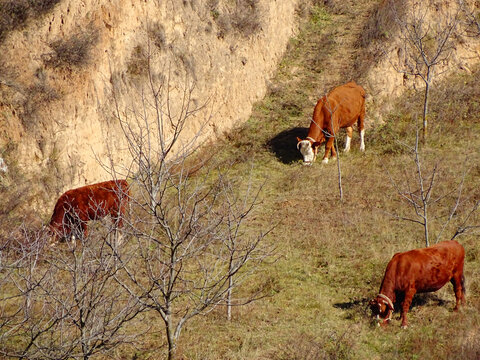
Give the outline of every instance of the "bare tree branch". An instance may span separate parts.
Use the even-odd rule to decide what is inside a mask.
[[[121,175],[130,179],[132,190],[132,213],[123,231],[130,246],[118,248],[116,255],[120,269],[114,276],[119,288],[148,310],[156,312],[164,324],[169,360],[175,357],[179,337],[184,326],[192,317],[209,312],[221,305],[242,305],[260,298],[265,294],[245,293],[245,298],[233,298],[233,291],[254,275],[260,264],[273,253],[263,240],[269,231],[258,234],[250,234],[246,225],[260,203],[259,196],[261,189],[252,189],[251,183],[232,179],[227,170],[210,167],[197,171],[205,162],[199,150],[204,129],[210,120],[209,102],[195,105],[195,83],[190,80],[188,70],[173,64],[161,67],[166,72],[154,76],[155,56],[148,56],[148,84],[146,88],[132,89],[131,104],[121,107],[116,95],[121,90],[112,88],[112,100],[116,105],[116,118],[121,126],[132,159],[131,172]],[[185,136],[185,130],[191,127],[191,120],[200,125],[190,137]]]

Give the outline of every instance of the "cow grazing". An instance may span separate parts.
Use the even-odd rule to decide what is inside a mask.
[[[61,195],[59,199],[57,200],[49,226],[49,230],[53,233],[53,243],[59,238],[67,237],[76,234],[85,237],[88,231],[87,224],[88,220],[97,220],[109,215],[115,220],[120,228],[123,224],[122,217],[125,213],[127,204],[129,199],[129,190],[126,180],[112,180],[70,190]]]
[[[415,293],[438,291],[449,281],[453,284],[456,300],[455,312],[458,308],[460,303],[465,304],[465,293],[463,269],[465,252],[463,246],[453,240],[441,242],[433,246],[395,254],[388,264],[384,276],[379,293],[369,304],[373,314],[382,325],[386,324],[391,320],[394,309],[394,303],[398,300],[401,304],[401,311],[402,327],[407,328],[407,313]]]
[[[360,150],[365,151],[364,136],[365,96],[365,90],[353,81],[333,89],[328,95],[321,98],[315,106],[312,119],[307,137],[303,140],[297,137],[297,149],[302,153],[304,165],[310,165],[315,161],[319,147],[326,139],[325,150],[325,154],[321,163],[328,163],[329,156],[331,151],[332,158],[336,158],[336,153],[334,145],[334,135],[338,134],[340,128],[347,128],[347,136],[344,152],[349,151],[353,131],[352,126],[356,121],[360,135]]]

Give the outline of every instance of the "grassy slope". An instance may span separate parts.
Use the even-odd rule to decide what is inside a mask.
[[[234,309],[233,322],[227,323],[223,309],[217,309],[207,316],[195,318],[184,327],[179,346],[179,356],[186,359],[432,359],[467,359],[480,357],[480,248],[476,243],[479,235],[468,235],[459,239],[466,248],[467,309],[453,314],[454,298],[450,284],[435,294],[417,296],[409,314],[410,328],[402,331],[396,318],[388,329],[376,329],[365,310],[368,300],[377,293],[386,264],[395,252],[423,246],[422,228],[415,224],[393,220],[389,213],[396,211],[412,217],[412,209],[401,202],[389,179],[389,175],[401,183],[409,182],[414,187],[415,174],[412,159],[399,142],[413,143],[414,113],[419,112],[421,101],[418,94],[407,95],[400,100],[384,125],[377,127],[367,124],[366,153],[358,152],[358,134],[354,135],[351,153],[340,155],[345,201],[339,202],[336,163],[303,168],[296,147],[296,136],[305,136],[316,99],[334,86],[353,79],[360,79],[358,59],[362,50],[358,45],[367,18],[377,4],[377,0],[360,0],[335,8],[313,7],[309,21],[291,43],[267,97],[256,106],[249,123],[226,136],[226,142],[217,146],[217,157],[235,161],[231,173],[246,178],[250,173],[254,187],[267,180],[263,193],[263,201],[249,229],[252,233],[278,223],[268,240],[277,246],[278,260],[265,266],[264,271],[248,285],[253,288],[264,287],[271,296],[250,305]],[[435,190],[437,196],[447,194],[432,210],[432,215],[443,216],[432,224],[432,233],[436,235],[456,197],[451,191],[457,189],[466,163],[469,171],[465,179],[463,202],[441,239],[449,238],[474,201],[480,199],[480,162],[478,149],[480,145],[480,71],[468,76],[455,76],[436,86],[431,97],[432,128],[423,163],[428,171],[438,161],[439,175]],[[137,358],[162,359],[165,344],[161,320],[150,312],[143,324],[159,324],[144,340],[145,349],[137,352]],[[119,349],[114,358],[132,358],[133,349]],[[6,202],[0,205],[0,213],[14,207]],[[470,222],[480,224],[479,216],[471,218]]]
[[[359,24],[375,2],[363,1],[336,11],[319,7],[313,8],[311,20],[292,41],[268,96],[256,107],[248,124],[228,135],[226,145],[218,151],[220,157],[235,158],[238,162],[232,171],[240,176],[253,171],[253,180],[258,186],[265,178],[264,200],[252,230],[278,223],[270,239],[277,245],[279,257],[251,286],[262,284],[271,290],[273,296],[246,307],[235,309],[233,323],[227,323],[220,312],[192,321],[181,335],[180,351],[186,359],[311,359],[328,358],[377,359],[420,358],[424,359],[455,358],[477,358],[480,354],[480,292],[478,235],[468,235],[459,239],[467,250],[466,269],[468,307],[460,313],[453,313],[454,297],[450,284],[434,294],[417,295],[409,315],[410,328],[402,331],[396,318],[390,328],[380,330],[373,326],[365,310],[367,302],[378,290],[386,264],[395,252],[424,246],[422,228],[415,224],[395,220],[388,214],[393,212],[413,216],[413,210],[401,202],[388,176],[404,184],[416,185],[413,159],[398,141],[412,144],[414,129],[412,117],[420,108],[420,94],[407,95],[399,101],[386,124],[367,132],[367,150],[364,155],[358,152],[358,136],[354,135],[353,150],[341,158],[345,202],[339,203],[336,164],[302,167],[295,146],[295,135],[305,135],[315,99],[333,85],[347,81],[356,51],[344,51],[358,35]],[[436,236],[455,201],[455,193],[466,165],[469,169],[466,178],[462,205],[440,239],[449,239],[473,202],[480,198],[479,175],[480,120],[478,116],[480,75],[477,71],[473,76],[455,76],[438,85],[432,97],[432,132],[422,162],[428,175],[434,163],[438,163],[439,173],[435,195],[446,195],[431,209],[432,215],[442,218],[432,221],[431,233]]]

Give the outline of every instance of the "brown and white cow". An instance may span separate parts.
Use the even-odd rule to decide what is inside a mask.
[[[402,328],[407,327],[407,313],[411,304],[413,296],[417,293],[437,291],[449,281],[453,284],[456,300],[455,312],[459,307],[460,303],[465,304],[465,291],[463,269],[465,252],[463,246],[454,240],[440,242],[433,246],[395,254],[388,264],[384,276],[379,293],[369,304],[373,315],[380,321],[378,325],[385,325],[391,320],[394,309],[394,303],[398,300],[401,304],[401,310]]]
[[[120,228],[123,224],[122,217],[125,213],[127,204],[129,199],[129,188],[126,180],[112,180],[70,190],[61,195],[59,199],[57,200],[49,226],[49,231],[53,233],[53,243],[59,238],[65,238],[76,233],[83,237],[87,236],[88,229],[86,224],[90,220],[98,220],[110,215]]]
[[[326,139],[325,152],[322,163],[327,163],[331,152],[333,158],[337,157],[334,145],[334,135],[338,134],[340,128],[347,128],[347,136],[344,151],[349,152],[353,131],[352,126],[356,121],[360,135],[360,150],[365,151],[364,136],[365,98],[365,90],[353,81],[333,89],[328,95],[321,98],[315,106],[309,130],[306,139],[301,139],[297,136],[297,148],[301,153],[303,157],[304,165],[310,165],[315,161],[319,147]]]

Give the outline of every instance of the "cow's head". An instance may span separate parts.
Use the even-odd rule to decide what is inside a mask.
[[[385,295],[379,293],[375,298],[370,301],[369,304],[372,314],[376,319],[378,326],[382,325],[386,325],[392,318],[394,307],[392,300]]]
[[[308,137],[304,140],[303,140],[298,137],[297,138],[297,149],[299,150],[303,157],[303,164],[306,165],[312,165],[315,160],[317,155],[318,149],[321,143],[316,141],[312,138]]]

